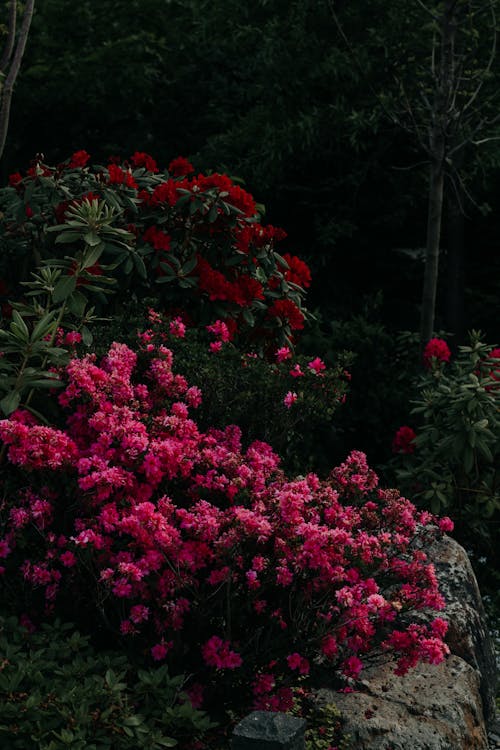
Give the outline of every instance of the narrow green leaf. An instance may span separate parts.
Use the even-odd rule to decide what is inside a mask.
[[[64,301],[68,297],[75,291],[77,282],[76,274],[72,276],[62,277],[57,283],[53,293],[53,300],[55,303]]]

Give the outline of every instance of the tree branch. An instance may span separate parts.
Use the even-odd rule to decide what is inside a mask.
[[[34,9],[34,4],[35,0],[27,0],[24,11],[16,48],[4,86],[1,95],[0,120],[0,160],[2,156],[5,146],[10,116],[10,109],[13,90],[16,79],[19,72],[25,49]]]
[[[8,33],[7,38],[0,63],[0,73],[6,74],[9,62],[11,58],[14,47],[16,30],[17,8],[16,0],[10,0],[8,26]]]

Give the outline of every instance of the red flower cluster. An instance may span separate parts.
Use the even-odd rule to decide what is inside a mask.
[[[291,330],[303,330],[305,317],[302,312],[292,300],[286,299],[281,299],[275,301],[268,310],[268,316],[278,318],[282,321],[289,324]]]
[[[137,168],[144,167],[148,171],[152,173],[157,173],[159,170],[156,161],[148,154],[144,152],[138,152],[136,151],[130,159],[132,165]]]
[[[396,433],[392,443],[392,449],[394,453],[412,454],[415,450],[415,446],[414,441],[416,437],[416,434],[412,428],[408,426],[401,426]]]
[[[291,343],[293,332],[303,329],[306,315],[303,305],[304,290],[310,286],[311,275],[308,267],[299,257],[286,253],[282,263],[274,245],[286,237],[286,233],[278,227],[258,223],[257,205],[252,195],[238,185],[226,174],[194,174],[192,164],[182,156],[170,162],[168,172],[159,173],[158,166],[149,153],[137,151],[127,160],[110,156],[106,170],[88,165],[90,154],[80,149],[65,163],[53,168],[38,162],[29,169],[26,179],[16,172],[9,182],[21,192],[31,179],[35,182],[33,198],[40,220],[39,225],[52,231],[51,223],[62,225],[68,220],[67,209],[85,199],[100,199],[102,211],[111,205],[114,209],[110,231],[125,230],[134,236],[115,241],[122,257],[110,259],[118,277],[138,273],[145,277],[140,284],[140,294],[157,294],[165,310],[184,309],[195,323],[203,318],[204,324],[221,316],[238,328],[238,342],[256,343],[258,329],[261,351],[274,351],[276,347]],[[9,232],[10,242],[14,241],[17,232],[24,237],[26,220],[19,221],[20,209],[26,212],[27,218],[36,218],[33,207],[24,203],[13,211]],[[46,252],[62,251],[53,236],[38,231],[34,242],[47,244]],[[105,266],[111,245],[105,242],[101,263]],[[28,233],[33,233],[38,224],[29,222]],[[50,178],[42,183],[37,178],[42,174]],[[54,195],[59,195],[60,201],[54,209]],[[124,288],[131,288],[128,278]]]
[[[78,168],[82,168],[86,166],[90,159],[90,154],[84,150],[80,150],[72,154],[69,164],[69,167],[73,169]]]
[[[130,171],[126,171],[115,164],[112,163],[108,165],[108,172],[109,176],[108,180],[108,184],[123,185],[130,188],[136,189],[139,187]]]
[[[433,362],[448,362],[451,357],[451,352],[448,346],[444,340],[436,338],[432,338],[427,344],[424,350],[423,357],[424,365],[429,370],[432,366]]]

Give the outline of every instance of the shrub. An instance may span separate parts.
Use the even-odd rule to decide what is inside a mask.
[[[119,319],[106,326],[96,326],[94,330],[94,348],[104,356],[112,340],[122,341],[130,346],[136,346],[138,330],[144,330],[148,341],[167,343],[174,355],[177,370],[192,384],[203,387],[203,398],[197,410],[197,423],[203,429],[236,424],[240,427],[245,445],[257,439],[267,441],[280,456],[287,470],[298,473],[312,469],[329,471],[332,463],[327,437],[335,432],[337,415],[348,394],[351,354],[345,352],[337,353],[333,366],[323,368],[323,362],[316,356],[299,355],[286,347],[279,348],[267,359],[256,357],[253,352],[242,352],[229,341],[222,341],[219,334],[197,328],[177,329],[178,320],[169,320],[153,311],[147,314],[129,305],[123,319]],[[211,349],[220,342],[220,349]]]
[[[440,609],[443,605],[433,568],[421,546],[440,529],[429,512],[420,513],[396,491],[381,489],[363,454],[355,452],[323,482],[314,473],[290,481],[280,468],[278,457],[267,444],[257,441],[243,451],[237,426],[202,432],[188,414],[200,401],[201,392],[173,370],[172,350],[145,340],[139,355],[124,345],[115,343],[99,365],[92,355],[71,360],[66,370],[66,387],[58,399],[68,413],[60,430],[38,424],[24,411],[0,423],[5,459],[9,462],[1,514],[4,599],[13,607],[26,606],[40,617],[54,612],[75,618],[81,627],[104,623],[114,635],[178,670],[192,673],[191,698],[197,706],[201,696],[222,706],[232,702],[272,709],[288,708],[294,698],[290,687],[314,670],[334,671],[345,680],[358,678],[367,653],[387,650],[397,654],[400,675],[420,660],[439,662],[448,650],[442,641],[447,624],[438,617],[428,626],[411,623],[414,609]]]
[[[161,749],[175,746],[179,742],[199,738],[212,726],[204,712],[192,708],[188,696],[182,692],[184,677],[170,677],[166,665],[140,670],[117,652],[95,652],[89,641],[70,625],[57,621],[52,625],[45,624],[31,633],[14,617],[0,616],[0,648],[2,655],[0,674],[0,741],[3,747],[22,750],[57,750],[66,747],[82,750],[111,748],[115,750]]]
[[[450,353],[444,341],[435,339],[430,342],[424,354],[425,371],[416,381],[412,425],[400,428],[393,448],[398,454],[392,463],[398,485],[420,504],[430,508],[434,512],[447,511],[458,523],[457,530],[464,540],[476,546],[479,540],[494,547],[495,531],[498,525],[500,501],[500,350],[481,342],[480,334],[472,333],[470,346],[461,346],[457,355],[450,362]]]
[[[282,229],[260,223],[260,208],[250,195],[225,174],[196,175],[188,161],[179,157],[170,163],[168,171],[160,172],[153,158],[137,151],[127,162],[113,159],[106,165],[88,166],[90,156],[82,150],[63,163],[52,167],[37,159],[25,175],[11,175],[8,187],[0,191],[0,204],[3,214],[0,230],[4,250],[0,272],[4,284],[14,292],[41,265],[58,271],[54,291],[56,303],[64,301],[68,309],[80,316],[88,292],[97,292],[97,305],[107,302],[102,285],[113,282],[118,301],[153,293],[168,312],[180,310],[191,320],[205,326],[220,318],[226,321],[232,336],[261,349],[290,342],[302,328],[307,314],[303,306],[304,290],[310,283],[310,270],[297,256],[277,254],[274,246],[287,235]]]
[[[321,351],[326,363],[332,365],[338,361],[339,352],[349,351],[349,394],[345,407],[338,411],[335,418],[335,432],[328,437],[329,455],[341,458],[355,445],[366,453],[372,466],[382,465],[387,459],[387,444],[397,427],[412,394],[412,380],[418,372],[418,336],[405,332],[392,332],[380,321],[376,300],[374,305],[367,304],[363,313],[346,320],[322,321],[319,313],[315,311],[315,320],[307,327],[301,340],[301,351]]]

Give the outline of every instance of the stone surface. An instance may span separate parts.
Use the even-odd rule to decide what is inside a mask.
[[[243,719],[234,729],[232,741],[232,750],[303,750],[305,743],[305,732],[306,724],[304,720],[286,714],[261,711],[254,711]]]
[[[421,665],[402,678],[395,676],[393,672],[395,663],[390,663],[367,669],[361,692],[342,694],[325,689],[318,690],[317,699],[320,704],[334,703],[341,712],[344,723],[343,730],[350,735],[352,746],[358,750],[487,750],[488,743],[479,688],[479,674],[461,658],[452,655],[441,665]]]
[[[446,639],[452,654],[442,665],[420,665],[403,678],[394,675],[395,663],[387,662],[369,667],[363,673],[363,680],[356,693],[344,694],[324,689],[318,691],[317,700],[321,703],[334,703],[342,713],[345,733],[350,734],[355,750],[488,750],[487,724],[493,721],[495,713],[496,664],[493,646],[486,623],[485,614],[476,580],[465,550],[451,538],[445,537],[426,550],[430,561],[434,563],[442,592],[447,602],[446,609],[438,614],[450,622]],[[426,619],[422,612],[419,619]]]
[[[464,549],[454,540],[446,536],[428,549],[428,555],[435,565],[441,591],[447,602],[446,609],[440,614],[450,623],[446,639],[452,653],[462,658],[480,672],[480,690],[483,703],[483,709],[486,721],[490,722],[495,717],[495,701],[497,678],[496,662],[493,643],[488,630],[485,613],[476,579],[469,559]]]

